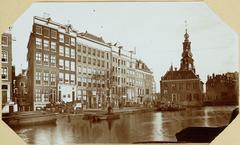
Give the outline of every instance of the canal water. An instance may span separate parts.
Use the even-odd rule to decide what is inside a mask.
[[[44,145],[76,143],[129,143],[147,141],[176,141],[175,134],[184,128],[194,126],[214,127],[227,125],[229,123],[231,112],[235,107],[233,106],[223,106],[221,107],[209,107],[193,108],[182,111],[174,112],[152,112],[129,114],[121,114],[120,119],[109,122],[105,121],[94,123],[87,120],[82,120],[81,117],[76,115],[71,117],[61,116],[57,119],[56,125],[51,125],[31,126],[20,128],[14,128],[15,131],[26,143],[31,144]]]

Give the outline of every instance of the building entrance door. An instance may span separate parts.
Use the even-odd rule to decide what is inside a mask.
[[[9,106],[9,113],[13,113],[14,111],[14,110],[13,106]]]

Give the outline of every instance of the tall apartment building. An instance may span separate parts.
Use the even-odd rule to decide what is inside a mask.
[[[135,71],[135,67],[132,63],[136,64],[136,59],[132,59],[132,54],[118,46],[105,42],[102,37],[95,36],[87,31],[80,33],[70,25],[65,25],[52,21],[51,18],[43,18],[34,16],[32,31],[30,35],[28,46],[28,65],[29,95],[32,96],[32,109],[43,108],[46,104],[53,103],[58,104],[70,102],[81,102],[85,108],[94,108],[105,107],[110,104],[117,106],[124,103],[127,100],[136,96],[135,88],[133,78],[132,84],[127,82],[129,75],[126,73],[130,70]],[[148,75],[153,75],[150,71]],[[132,68],[128,67],[131,63]],[[133,92],[129,91],[131,87]],[[133,85],[129,88],[129,84]]]
[[[34,17],[33,25],[29,40],[28,47],[28,53],[27,57],[28,63],[28,80],[29,88],[28,94],[32,97],[30,102],[32,102],[31,109],[35,109],[34,110],[42,108],[47,104],[52,103],[62,103],[71,102],[75,100],[76,94],[76,34],[72,29],[70,25],[66,26],[58,23],[52,22],[50,18],[45,19],[38,17]]]
[[[171,102],[182,105],[191,106],[201,106],[203,102],[203,82],[200,80],[199,75],[197,75],[195,71],[194,62],[191,51],[191,43],[189,40],[189,35],[186,29],[186,33],[184,35],[183,49],[181,61],[179,70],[178,71],[176,67],[174,70],[172,65],[163,77],[161,77],[160,84],[161,96],[162,100],[166,101],[167,102]]]
[[[2,94],[2,112],[4,113],[13,112],[17,110],[17,105],[13,102],[12,93],[12,35],[9,33],[3,33],[1,36],[1,47],[2,51],[1,68],[1,76],[2,82],[1,86]]]

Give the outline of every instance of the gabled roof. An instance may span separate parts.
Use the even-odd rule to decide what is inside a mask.
[[[176,71],[170,70],[160,79],[165,80],[173,80],[188,79],[199,79],[199,76],[194,73],[194,72],[190,70],[182,71]]]
[[[135,68],[139,70],[142,70],[146,72],[153,73],[151,71],[145,63],[141,60],[136,60],[136,64]]]
[[[102,37],[99,37],[90,33],[88,33],[87,31],[85,32],[80,33],[80,35],[91,39],[99,42],[105,43],[105,42]]]

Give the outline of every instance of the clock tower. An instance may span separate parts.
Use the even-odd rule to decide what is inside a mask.
[[[185,31],[184,37],[185,39],[183,43],[183,49],[181,62],[179,71],[180,70],[181,71],[186,71],[191,70],[195,73],[194,61],[192,57],[191,48],[191,42],[189,40],[189,34],[187,32],[187,28]]]

